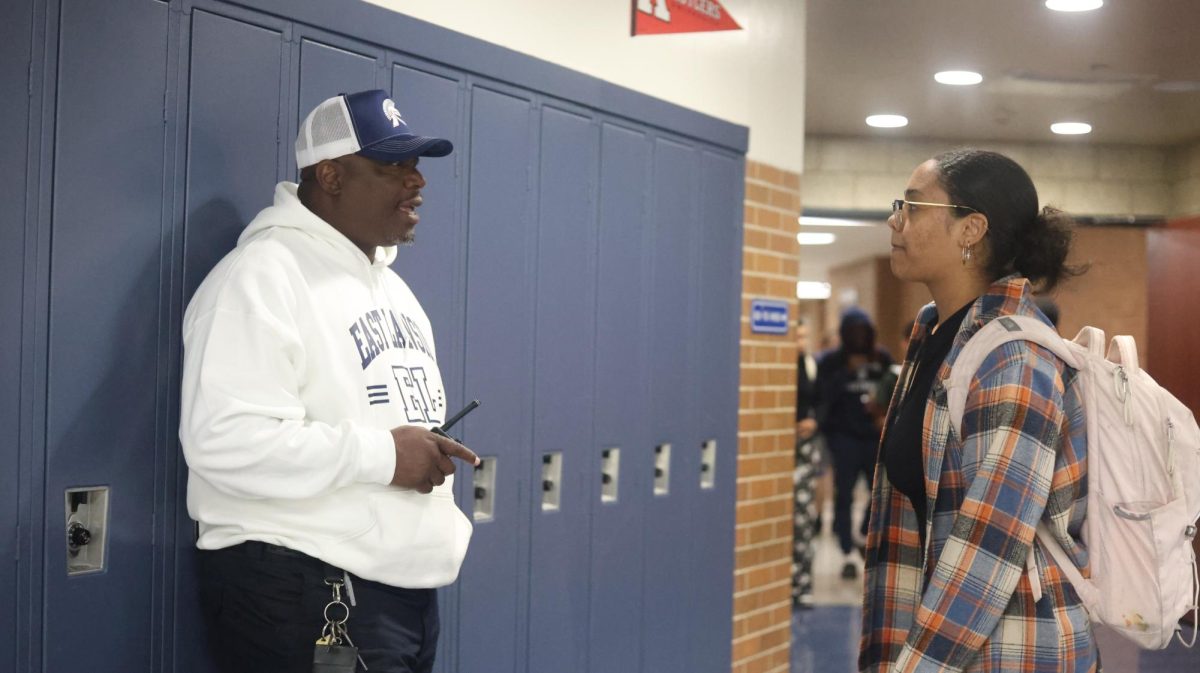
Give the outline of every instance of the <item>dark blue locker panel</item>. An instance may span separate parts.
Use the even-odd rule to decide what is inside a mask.
[[[459,672],[515,673],[524,670],[524,645],[527,631],[528,512],[531,453],[534,314],[533,303],[536,233],[533,228],[532,174],[538,152],[531,101],[477,86],[472,92],[467,299],[465,393],[483,404],[472,414],[464,434],[465,442],[481,455],[496,457],[496,482],[493,520],[476,522],[474,534],[459,581]],[[465,512],[473,512],[472,502],[463,502]]]
[[[281,32],[197,10],[192,18],[191,53],[188,114],[185,243],[185,301],[191,295],[215,263],[235,246],[238,235],[260,210],[272,203],[274,187],[287,154],[294,154],[294,138],[289,137],[283,117],[286,50]]]
[[[151,662],[152,555],[155,481],[159,299],[164,191],[164,143],[163,104],[166,84],[167,4],[129,0],[99,5],[81,0],[66,0],[61,6],[54,164],[46,453],[44,670],[76,670],[81,652],[112,670],[148,670]],[[84,486],[110,486],[104,572],[67,577],[65,489]],[[98,623],[121,623],[123,629],[97,628]]]
[[[297,113],[292,127],[298,129],[301,122],[321,101],[340,93],[348,93],[375,88],[381,88],[377,82],[378,61],[375,57],[324,43],[310,37],[300,39],[299,58],[300,62],[299,91]],[[294,137],[290,137],[285,144],[291,151],[287,157],[289,166],[294,166]]]
[[[690,612],[694,619],[689,652],[692,658],[688,671],[727,673],[731,664],[735,503],[736,499],[736,444],[740,311],[742,160],[704,150],[700,154],[700,186],[696,238],[698,243],[695,323],[690,332],[693,346],[692,391],[699,442],[716,440],[716,452],[711,485],[697,490],[691,509],[691,544],[693,600]],[[694,483],[703,476],[697,471],[686,477]],[[687,449],[698,454],[702,447],[697,443]]]
[[[393,268],[406,282],[420,301],[431,321],[438,358],[452,414],[457,411],[472,392],[462,390],[463,327],[465,319],[466,236],[463,204],[466,191],[461,169],[470,150],[465,135],[462,83],[454,73],[444,73],[408,64],[394,64],[391,73],[391,92],[398,109],[416,133],[450,139],[455,151],[445,158],[421,158],[419,168],[426,181],[414,245],[400,247]],[[476,418],[473,412],[463,427]]]
[[[465,323],[465,275],[466,237],[463,203],[467,186],[460,169],[469,153],[462,110],[464,93],[460,74],[440,70],[424,64],[394,63],[391,72],[392,97],[402,115],[416,133],[450,139],[454,146],[454,153],[445,158],[422,158],[419,167],[426,181],[415,242],[412,246],[401,246],[392,267],[407,283],[420,301],[431,322],[440,368],[448,398],[449,413],[454,413],[463,406],[466,393],[463,389],[463,327]],[[457,585],[440,589],[442,627],[436,671],[452,671],[457,653]],[[464,469],[456,478],[456,496],[462,504],[463,494],[470,492],[471,472]],[[470,421],[466,419],[461,427],[456,426],[453,435],[459,437]]]
[[[18,555],[18,477],[20,430],[19,420],[22,349],[22,299],[24,291],[24,266],[27,190],[33,191],[27,176],[28,145],[34,139],[30,134],[29,99],[25,94],[30,74],[33,2],[19,1],[6,8],[6,20],[0,24],[0,78],[6,95],[0,97],[0,146],[7,149],[0,153],[0,175],[7,176],[0,184],[0,203],[5,204],[5,213],[0,219],[0,463],[8,467],[0,471],[0,559],[15,559],[29,554]],[[17,636],[17,564],[6,561],[0,568],[0,670],[15,666]]]
[[[643,624],[643,672],[662,673],[687,670],[688,657],[686,650],[692,631],[692,617],[685,608],[696,588],[690,585],[690,559],[680,551],[689,548],[690,509],[698,483],[699,455],[689,393],[690,344],[695,335],[689,333],[693,274],[691,251],[698,229],[694,212],[697,150],[664,138],[655,142],[653,212],[651,308],[649,370],[652,376],[650,406],[652,444],[670,443],[669,493],[653,495],[645,510],[646,533]]]
[[[647,370],[648,222],[647,197],[651,143],[644,133],[605,123],[602,132],[599,214],[596,344],[595,451],[620,448],[615,500],[603,501],[594,490],[590,586],[590,673],[628,673],[640,670],[643,558],[643,510],[652,498],[649,489],[653,469],[652,442],[649,431],[649,375]],[[601,456],[594,454],[588,460],[597,465]]]
[[[197,10],[191,20],[191,58],[188,94],[187,161],[184,249],[184,302],[188,300],[213,265],[235,245],[238,234],[260,210],[271,203],[284,152],[293,152],[292,138],[286,138],[284,82],[287,56],[282,32]],[[177,671],[195,673],[211,670],[199,615],[194,576],[194,527],[181,501],[177,527],[177,563],[174,570],[178,593],[174,627],[176,636],[175,663]],[[180,498],[185,493],[180,479]]]
[[[586,670],[588,647],[588,617],[590,534],[590,511],[599,471],[592,439],[593,401],[596,220],[595,198],[598,166],[598,128],[588,117],[550,107],[542,108],[539,179],[535,380],[534,463],[530,477],[534,484],[542,481],[543,457],[550,452],[561,453],[561,481],[531,500],[529,652],[529,673],[556,673]]]

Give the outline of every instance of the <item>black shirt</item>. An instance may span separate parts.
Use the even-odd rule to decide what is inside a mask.
[[[890,483],[911,500],[917,514],[923,547],[927,514],[926,506],[922,432],[927,402],[937,373],[949,352],[955,337],[970,307],[969,303],[941,323],[933,334],[928,335],[915,355],[912,365],[916,367],[911,383],[895,411],[895,417],[886,435],[882,448],[887,477]]]

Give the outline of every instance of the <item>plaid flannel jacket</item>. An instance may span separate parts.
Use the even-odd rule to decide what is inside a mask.
[[[969,671],[973,673],[1081,673],[1098,670],[1099,663],[1089,618],[1072,587],[1040,545],[1035,553],[1045,595],[1036,605],[1024,564],[1039,521],[1046,521],[1058,541],[1087,575],[1087,553],[1080,539],[1086,496],[1086,431],[1083,405],[1075,389],[1075,371],[1042,347],[1021,340],[1009,343],[990,354],[970,383],[960,439],[951,428],[944,383],[962,346],[986,322],[1008,314],[1041,316],[1034,306],[1027,280],[1012,276],[997,281],[972,305],[934,382],[926,408],[922,437],[927,503],[926,549],[921,550],[916,514],[908,498],[890,486],[881,460],[877,463],[867,547],[860,671],[875,673],[921,673]],[[911,378],[914,354],[938,318],[932,303],[921,310],[888,417],[888,427]]]

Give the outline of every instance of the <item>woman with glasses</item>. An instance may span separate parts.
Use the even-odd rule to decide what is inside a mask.
[[[885,425],[874,482],[867,547],[860,671],[893,673],[946,671],[1044,673],[1079,673],[1098,670],[1098,656],[1085,607],[1053,561],[1040,551],[1036,554],[1043,596],[1036,602],[1025,564],[1039,522],[1045,523],[1080,568],[1088,565],[1079,530],[1085,513],[1086,443],[1083,411],[1074,372],[1048,350],[1026,341],[1013,341],[991,352],[970,382],[960,435],[952,430],[944,383],[961,348],[986,322],[1011,314],[1044,317],[1035,306],[1032,288],[1049,289],[1076,271],[1065,264],[1072,236],[1070,218],[1050,207],[1039,210],[1038,196],[1029,175],[1012,160],[998,153],[969,149],[944,153],[916,167],[891,216],[891,268],[898,279],[925,284],[935,301],[920,310]]]

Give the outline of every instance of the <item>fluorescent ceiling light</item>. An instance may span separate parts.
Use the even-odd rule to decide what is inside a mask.
[[[826,282],[806,281],[800,281],[796,283],[796,295],[798,299],[828,299],[831,295],[831,284]]]
[[[897,128],[906,126],[908,123],[908,119],[900,115],[886,114],[870,115],[865,120],[868,125],[877,128]]]
[[[1103,0],[1046,0],[1045,5],[1049,9],[1062,12],[1078,12],[1095,10],[1103,6]]]
[[[801,215],[798,219],[800,226],[841,227],[862,227],[875,226],[878,224],[870,221],[840,218],[805,216]]]
[[[1091,125],[1083,122],[1059,122],[1051,124],[1051,129],[1053,133],[1065,135],[1080,135],[1090,133],[1092,129]]]
[[[957,86],[964,86],[975,85],[981,83],[983,78],[981,74],[970,71],[964,71],[952,70],[939,72],[934,75],[934,79],[938,82],[943,84]]]
[[[836,239],[836,235],[832,233],[820,232],[803,232],[797,234],[797,239],[800,245],[828,245],[834,243]]]

